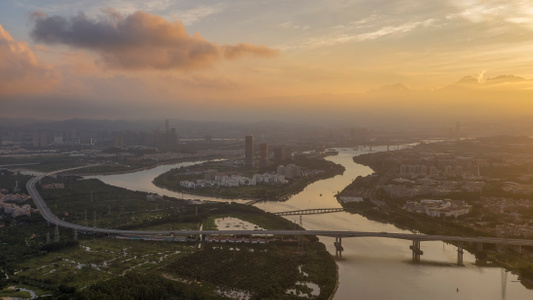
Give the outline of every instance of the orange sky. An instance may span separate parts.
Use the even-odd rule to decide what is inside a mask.
[[[369,118],[389,118],[402,115],[404,119],[436,120],[453,123],[455,119],[506,117],[528,117],[533,97],[533,10],[527,1],[501,1],[451,0],[434,3],[426,1],[241,1],[197,1],[182,3],[171,1],[52,1],[8,0],[0,3],[0,85],[1,117],[32,117],[62,119],[77,117],[100,118],[179,118],[205,120],[255,120],[260,119],[311,120],[326,119],[358,124]]]

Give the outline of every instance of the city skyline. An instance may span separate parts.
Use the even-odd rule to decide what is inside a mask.
[[[418,1],[268,1],[259,3],[212,1],[179,2],[167,1],[23,1],[0,2],[0,94],[2,109],[1,117],[24,117],[44,119],[93,118],[183,118],[201,120],[264,120],[329,121],[364,124],[375,119],[424,123],[527,118],[533,90],[530,50],[533,46],[533,11],[526,1],[444,1],[437,3]]]

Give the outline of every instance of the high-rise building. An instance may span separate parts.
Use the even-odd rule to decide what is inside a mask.
[[[39,131],[34,131],[33,136],[33,147],[37,148],[41,148],[49,146],[48,145],[48,134],[46,131],[42,131],[38,130]]]
[[[176,128],[171,128],[170,131],[170,133],[168,133],[168,143],[173,144],[175,144],[177,141],[177,137]]]
[[[273,157],[275,162],[277,163],[281,163],[292,158],[292,151],[290,147],[287,147],[283,146],[281,147],[277,147],[272,150],[274,157]]]
[[[292,160],[292,149],[289,147],[283,147],[282,150],[282,159],[283,161],[288,160]]]
[[[122,136],[115,136],[113,139],[113,147],[116,148],[123,148],[124,144],[124,141]]]
[[[269,153],[268,146],[270,145],[267,143],[263,143],[259,144],[259,163],[261,167],[264,167],[268,165]]]
[[[248,166],[253,166],[254,146],[254,136],[252,135],[248,136],[245,136],[245,165]]]
[[[283,151],[281,147],[278,147],[273,149],[274,157],[274,161],[277,163],[281,163],[283,160]]]

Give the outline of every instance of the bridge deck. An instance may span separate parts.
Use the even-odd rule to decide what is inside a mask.
[[[343,208],[319,208],[317,209],[313,209],[297,210],[291,211],[279,212],[273,213],[276,215],[281,215],[279,216],[288,215],[300,215],[321,214],[328,213],[341,212],[346,210]]]
[[[101,228],[96,228],[79,225],[63,221],[56,217],[50,210],[36,189],[35,185],[41,178],[58,173],[74,170],[82,167],[61,170],[38,176],[31,179],[27,182],[26,187],[34,202],[39,209],[42,216],[49,222],[62,227],[84,232],[96,232],[112,234],[151,235],[218,235],[222,234],[237,235],[265,234],[276,235],[309,235],[339,237],[373,237],[392,238],[419,241],[438,241],[461,242],[486,243],[510,245],[533,246],[533,240],[484,237],[470,237],[456,236],[434,235],[425,235],[409,233],[367,232],[353,231],[325,230],[265,230],[261,231],[249,230],[235,230],[219,231],[211,230],[207,231],[193,230],[185,230],[181,231],[169,230],[158,231],[136,230],[124,230]]]

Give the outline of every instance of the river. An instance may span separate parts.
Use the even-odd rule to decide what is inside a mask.
[[[382,238],[344,238],[342,242],[344,247],[342,258],[337,260],[339,271],[339,287],[334,299],[485,299],[505,299],[512,300],[533,299],[533,290],[528,290],[518,281],[517,276],[498,267],[479,267],[475,265],[475,257],[465,251],[464,266],[456,266],[457,255],[455,246],[439,242],[421,242],[421,248],[424,252],[420,264],[411,264],[410,241]],[[348,148],[341,148],[338,155],[326,158],[347,168],[344,174],[316,182],[308,186],[301,192],[291,197],[285,202],[275,202],[257,203],[256,206],[266,211],[274,212],[314,208],[329,208],[340,207],[334,196],[359,175],[365,176],[373,172],[370,168],[354,163],[352,157],[365,152]],[[108,184],[129,189],[162,194],[179,198],[224,201],[228,200],[179,193],[156,187],[152,182],[155,177],[175,167],[192,165],[192,162],[164,165],[151,169],[126,174],[99,176],[92,176]],[[350,230],[365,231],[406,232],[394,226],[369,220],[359,215],[341,212],[337,213],[302,216],[303,227],[309,230]],[[319,237],[334,256],[333,238]],[[296,222],[301,221],[298,216],[286,217]],[[385,151],[386,147],[375,147],[374,151]],[[235,200],[240,203],[245,200]]]

